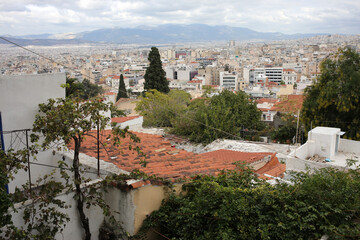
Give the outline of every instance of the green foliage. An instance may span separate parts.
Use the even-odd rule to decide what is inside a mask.
[[[146,92],[144,97],[140,97],[141,101],[137,103],[136,109],[144,118],[143,126],[166,127],[171,127],[174,120],[177,115],[183,114],[185,110],[187,105],[190,101],[191,96],[184,91],[178,90],[172,90],[167,94],[162,93],[156,90],[153,90]]]
[[[144,85],[144,89],[147,91],[152,89],[156,89],[158,91],[163,93],[167,93],[170,91],[169,86],[169,82],[167,81],[165,72],[162,67],[162,63],[160,57],[159,51],[156,47],[152,47],[148,57],[149,63],[150,61],[149,67],[148,67],[144,76],[145,81]]]
[[[344,172],[329,168],[319,170],[312,174],[306,173],[294,174],[292,184],[279,183],[273,186],[263,181],[257,179],[256,175],[249,169],[243,168],[239,170],[224,171],[217,177],[197,177],[193,182],[184,185],[184,191],[181,195],[172,194],[168,199],[164,201],[160,209],[152,213],[145,223],[139,237],[151,229],[155,229],[163,235],[170,239],[288,239],[319,239],[324,235],[328,235],[332,239],[358,239],[360,232],[359,216],[360,210],[360,179],[359,170],[352,170]]]
[[[78,80],[73,78],[68,78],[67,76],[66,81],[66,97],[75,98],[79,98],[85,100],[98,96],[98,95],[103,93],[103,91],[102,87],[95,84],[92,84],[89,80],[85,79],[84,79],[82,83],[78,82]]]
[[[360,107],[359,103],[360,95],[360,54],[349,48],[345,48],[339,50],[334,59],[326,59],[320,64],[321,74],[315,83],[305,91],[306,98],[303,104],[301,115],[307,131],[310,130],[311,122],[313,127],[318,126],[324,126],[340,128],[347,133],[343,137],[358,140],[360,139]]]
[[[109,221],[104,221],[101,226],[99,230],[99,240],[120,240],[124,239],[125,238],[123,237],[128,235],[124,233],[121,226],[119,224],[114,218],[110,218]]]
[[[6,225],[11,223],[11,216],[8,211],[13,205],[13,202],[11,197],[6,191],[5,187],[9,182],[6,172],[6,170],[5,172],[1,166],[0,175],[0,223],[0,228]],[[1,162],[0,165],[2,165]]]
[[[124,81],[123,74],[120,75],[120,80],[118,92],[116,99],[117,102],[120,98],[128,98],[128,97]]]
[[[104,116],[101,112],[111,111],[113,109],[113,105],[107,104],[102,102],[101,99],[93,99],[90,101],[83,102],[79,99],[71,99],[67,98],[65,99],[60,98],[56,99],[50,99],[45,103],[39,105],[39,114],[36,115],[33,127],[33,132],[40,133],[45,137],[42,140],[41,145],[44,149],[48,148],[54,142],[58,142],[67,144],[75,138],[83,139],[86,133],[96,128],[98,123],[100,129],[104,129],[110,121],[109,117]],[[35,142],[39,140],[39,136],[35,134],[31,134],[32,142]]]
[[[255,105],[244,92],[240,91],[235,94],[231,91],[224,90],[220,94],[209,99],[196,99],[192,101],[184,114],[178,115],[176,120],[173,125],[174,127],[170,132],[180,135],[189,137],[190,141],[207,143],[211,142],[219,138],[238,139],[240,138],[240,132],[244,129],[260,130],[264,128],[264,124],[260,121],[261,113]]]
[[[105,128],[110,122],[110,118],[103,115],[102,112],[113,111],[113,105],[105,103],[100,99],[94,99],[84,102],[79,99],[73,99],[69,98],[63,99],[58,99],[49,99],[48,102],[39,105],[39,114],[36,115],[33,130],[34,134],[31,134],[31,140],[43,149],[48,149],[54,147],[51,145],[55,144],[60,147],[69,144],[72,140],[74,144],[74,152],[72,166],[72,170],[74,174],[73,183],[75,187],[75,193],[74,198],[77,203],[77,209],[80,217],[81,223],[85,233],[85,239],[90,240],[91,236],[89,221],[84,212],[84,207],[88,208],[94,205],[102,208],[104,215],[109,217],[110,213],[109,209],[102,196],[102,190],[93,185],[85,188],[81,187],[81,184],[92,180],[81,177],[79,154],[82,142],[86,136],[90,136],[89,131],[98,127],[100,131]],[[120,143],[120,139],[129,135],[132,140],[138,143],[139,139],[135,135],[127,131],[128,129],[113,128],[113,136],[112,141],[117,147]],[[69,179],[69,177],[65,172],[61,172],[64,179]],[[140,147],[134,147],[134,149],[140,152]],[[41,143],[38,142],[41,134]],[[74,189],[70,184],[69,189]]]
[[[284,115],[283,113],[283,116],[281,118],[284,123],[285,124],[277,129],[274,129],[271,133],[271,139],[281,143],[291,143],[292,139],[294,138],[296,134],[296,129],[297,127],[296,118],[291,114]]]
[[[214,89],[210,86],[206,86],[206,85],[202,87],[203,91],[203,93],[202,97],[206,97],[204,98],[210,97],[210,94],[214,92]]]
[[[41,178],[38,179],[34,185],[37,186],[31,193],[31,203],[25,201],[30,194],[29,185],[28,183],[23,186],[23,191],[18,191],[16,195],[17,198],[23,199],[24,210],[23,215],[24,223],[21,227],[16,227],[11,225],[7,227],[6,236],[10,239],[54,239],[56,234],[62,232],[70,219],[67,214],[58,209],[70,207],[64,202],[56,197],[64,190],[64,186],[62,183],[54,181],[53,178],[54,170],[51,174],[45,175]]]
[[[11,216],[9,211],[14,205],[14,196],[7,193],[5,187],[9,182],[9,181],[14,179],[14,175],[20,170],[22,169],[26,170],[27,168],[26,164],[27,160],[27,155],[29,152],[25,150],[21,150],[15,151],[11,149],[6,152],[6,153],[2,150],[0,150],[0,160],[1,158],[0,165],[0,228],[4,226],[12,223]]]

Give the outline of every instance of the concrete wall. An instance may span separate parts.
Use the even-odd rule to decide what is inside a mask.
[[[129,126],[129,130],[135,130],[141,128],[142,128],[143,120],[143,116],[140,116],[140,117],[121,123],[119,123],[116,125],[121,127],[119,128],[126,128],[124,127]]]
[[[105,196],[107,202],[113,211],[116,211],[120,213],[119,215],[115,215],[118,221],[122,222],[125,231],[132,235],[136,234],[142,226],[143,222],[148,215],[152,212],[159,209],[161,205],[163,199],[167,198],[169,191],[171,191],[168,187],[164,186],[159,186],[150,184],[145,186],[125,192],[115,188],[110,188]],[[174,186],[175,190],[179,193],[181,189],[182,185],[178,184]]]
[[[20,129],[31,129],[36,115],[38,112],[38,105],[45,102],[50,98],[60,98],[65,97],[65,89],[60,86],[65,83],[66,79],[64,72],[58,74],[21,75],[19,76],[0,76],[0,110],[2,118],[3,131],[8,131]],[[24,132],[17,134],[4,134],[4,141],[5,149],[11,147],[15,149],[20,149],[26,146],[26,140]],[[16,186],[20,186],[28,180],[28,174],[21,170],[15,177],[14,181],[10,182],[8,191],[13,192]],[[32,181],[34,181],[41,175],[49,173],[52,169],[39,168],[38,166],[32,166],[31,171]],[[51,164],[51,151],[46,151],[44,152],[39,152],[37,159],[40,163]]]
[[[66,209],[58,209],[62,212],[65,213],[69,216],[70,220],[67,224],[62,234],[58,233],[54,239],[60,240],[69,239],[83,239],[84,235],[83,229],[81,226],[76,205],[74,198],[74,192],[61,194],[57,197],[58,199],[66,202],[70,207]],[[88,209],[85,208],[84,211],[86,215],[89,219],[91,233],[92,235],[91,240],[97,240],[99,233],[99,229],[104,219],[103,214],[101,208],[92,206]],[[24,205],[21,203],[16,204],[15,208],[18,212],[12,212],[12,219],[15,226],[22,227],[24,226],[23,216],[25,207],[29,206],[33,203],[30,201],[26,201]],[[37,207],[38,203],[34,205]],[[0,237],[1,235],[1,228],[0,230]]]
[[[328,134],[323,134],[319,133],[311,132],[309,139],[315,141],[315,153],[322,157],[332,158],[335,154],[335,149],[336,139],[337,135],[335,134],[332,135]]]
[[[286,171],[292,170],[295,171],[306,171],[309,169],[311,173],[313,170],[318,169],[329,167],[345,170],[345,168],[327,164],[328,163],[321,163],[298,158],[289,156],[286,160]]]
[[[357,141],[345,139],[340,139],[339,147],[339,151],[351,153],[360,154],[360,141]]]
[[[131,116],[138,115],[135,110],[136,106],[136,103],[140,100],[136,99],[128,99],[128,101],[120,102],[119,100],[116,105],[117,109],[122,110],[128,111],[128,112],[127,116]]]
[[[312,157],[315,153],[316,144],[315,143],[313,140],[308,140],[307,142],[298,148],[293,151],[290,155],[298,158],[305,159],[309,157]]]
[[[136,207],[135,213],[134,224],[134,233],[137,233],[141,227],[143,222],[148,215],[152,212],[159,209],[161,205],[163,199],[167,198],[167,193],[172,190],[165,186],[158,186],[148,185],[138,189],[134,191],[134,203]],[[177,188],[179,189],[180,187],[178,184]]]

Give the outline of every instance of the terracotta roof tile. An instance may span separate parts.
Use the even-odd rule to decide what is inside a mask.
[[[133,132],[141,139],[141,143],[131,143],[130,138],[121,139],[121,147],[114,146],[107,140],[106,151],[101,145],[100,150],[101,160],[113,163],[120,168],[126,171],[130,171],[134,169],[139,169],[148,174],[155,175],[159,177],[171,179],[186,178],[198,174],[202,174],[217,175],[222,169],[235,169],[236,167],[233,163],[239,161],[244,161],[250,164],[271,155],[274,157],[265,166],[257,171],[261,175],[269,171],[270,175],[278,175],[283,173],[284,167],[278,161],[274,153],[265,152],[261,153],[257,153],[241,152],[229,150],[220,150],[199,154],[185,151],[185,150],[172,148],[170,142],[166,141],[162,136],[142,133]],[[97,149],[96,145],[97,141],[95,137],[87,137],[82,143],[80,151],[81,152],[93,157],[97,158]],[[127,149],[130,143],[134,146],[138,145],[146,155],[147,166],[143,168],[140,164],[141,157],[134,151]],[[106,141],[107,136],[111,135],[111,130],[104,130],[100,133],[102,141]],[[133,188],[146,185],[145,183],[136,183]],[[89,134],[96,136],[96,132],[92,130]],[[166,153],[168,152],[174,152],[178,153],[174,155]],[[73,144],[70,144],[68,148],[73,149]],[[160,149],[164,149],[164,151],[156,151]]]
[[[278,102],[278,100],[274,98],[261,98],[257,100],[256,99],[256,103],[261,104],[266,102],[270,103],[274,103]]]
[[[128,116],[124,117],[115,117],[111,119],[111,121],[117,123],[121,123],[131,120],[141,117],[139,116]]]
[[[304,96],[302,95],[288,95],[286,98],[281,101],[274,104],[274,106],[269,110],[273,111],[277,111],[286,113],[290,113],[297,114],[297,111],[301,109],[304,100]]]

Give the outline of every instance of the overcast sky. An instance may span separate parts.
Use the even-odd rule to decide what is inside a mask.
[[[288,34],[299,33],[331,33],[360,34],[360,0],[226,0],[99,0],[0,0],[0,35],[8,34],[13,35],[23,35],[49,33],[75,33],[103,28],[119,27],[130,28],[142,25],[156,25],[169,23],[184,24],[201,23],[211,25],[225,25],[249,28],[256,31],[269,32],[280,32]]]

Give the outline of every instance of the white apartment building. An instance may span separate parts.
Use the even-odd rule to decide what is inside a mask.
[[[282,79],[285,83],[286,84],[294,85],[296,83],[297,79],[297,75],[294,69],[283,69],[283,79]]]
[[[283,72],[283,68],[279,67],[275,68],[256,68],[248,70],[244,70],[244,78],[246,82],[248,78],[250,84],[256,84],[260,82],[264,82],[264,78],[265,80],[267,77],[268,82],[272,82],[280,84],[282,80]]]
[[[230,90],[238,90],[238,74],[235,72],[230,73],[228,72],[220,72],[220,86],[223,88]]]
[[[274,82],[280,84],[281,80],[282,82],[283,68],[265,68],[265,74],[270,82]]]

